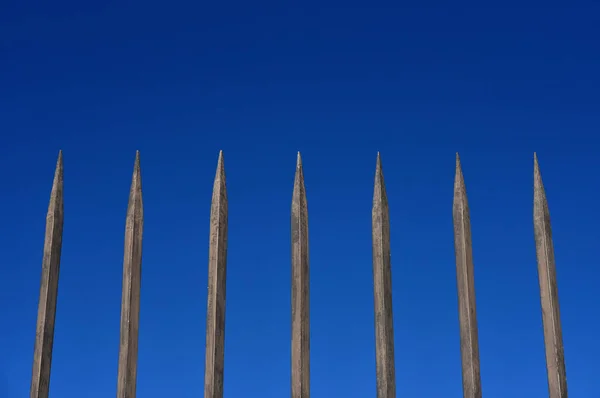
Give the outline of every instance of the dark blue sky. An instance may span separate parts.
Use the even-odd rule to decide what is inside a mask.
[[[0,132],[2,177],[0,239],[0,397],[21,398],[28,394],[35,328],[45,217],[57,152],[64,149],[66,213],[51,389],[52,398],[103,398],[115,395],[125,213],[135,150],[141,150],[145,224],[138,379],[138,397],[200,397],[203,389],[209,213],[212,184],[219,150],[224,149],[230,209],[226,349],[225,398],[289,397],[290,359],[290,209],[297,150],[302,151],[309,207],[311,265],[312,397],[375,397],[374,333],[370,221],[376,153],[381,150],[390,204],[398,397],[462,397],[451,204],[455,153],[460,151],[471,209],[483,384],[485,398],[529,398],[547,395],[543,339],[532,224],[533,151],[538,152],[553,222],[569,389],[573,397],[600,397],[599,231],[598,227],[600,99],[600,2],[509,1],[473,2],[422,1],[409,3],[240,1],[218,2],[45,2],[6,0],[0,4]]]

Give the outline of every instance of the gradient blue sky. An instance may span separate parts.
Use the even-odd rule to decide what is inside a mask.
[[[532,153],[538,151],[553,222],[569,387],[572,397],[600,397],[600,342],[598,227],[600,99],[600,2],[563,1],[391,2],[319,1],[141,2],[3,1],[0,5],[0,168],[2,175],[0,239],[0,397],[25,398],[29,388],[45,218],[57,152],[65,150],[65,226],[51,387],[52,398],[103,398],[115,395],[125,213],[135,150],[141,150],[145,219],[138,381],[138,397],[200,397],[203,390],[209,204],[218,151],[224,149],[230,209],[225,398],[289,397],[290,361],[290,206],[297,150],[302,151],[309,207],[311,266],[312,397],[375,397],[374,332],[370,222],[376,153],[381,150],[391,210],[396,362],[399,397],[462,398],[451,205],[455,152],[460,151],[471,207],[483,388],[486,398],[530,398],[548,395],[532,224]]]

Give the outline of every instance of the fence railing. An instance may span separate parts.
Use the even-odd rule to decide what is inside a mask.
[[[223,392],[228,206],[223,153],[220,151],[214,183],[211,206],[206,327],[206,348],[204,398],[222,398]],[[135,398],[136,390],[143,224],[144,222],[140,159],[137,151],[129,197],[125,227],[120,339],[117,385],[117,398]],[[372,232],[377,398],[396,398],[391,272],[389,211],[380,154],[377,154],[372,213]],[[292,325],[291,398],[306,398],[310,397],[309,251],[308,238],[308,208],[301,157],[298,153],[291,209]],[[59,152],[47,214],[30,398],[48,398],[51,366],[63,227],[63,156]],[[549,393],[549,398],[567,398],[567,386],[551,227],[548,206],[537,157],[534,153],[533,222],[541,301]],[[469,209],[460,159],[457,153],[454,189],[453,214],[463,387],[463,397],[468,398],[482,398],[474,277]]]

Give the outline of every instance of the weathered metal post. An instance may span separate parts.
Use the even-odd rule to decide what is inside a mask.
[[[380,155],[378,152],[376,167],[372,213],[372,246],[375,316],[376,356],[377,398],[396,398],[396,393],[393,315],[392,304],[391,258],[389,209]]]
[[[291,217],[292,281],[292,353],[291,398],[309,398],[310,394],[310,337],[309,314],[309,254],[308,231],[308,216],[307,203],[302,164],[300,153],[298,152],[292,201]]]
[[[534,154],[534,193],[533,216],[535,242],[541,301],[547,371],[549,395],[550,398],[568,398],[567,386],[566,372],[558,296],[556,269],[549,209],[536,154]]]
[[[465,184],[458,153],[457,153],[454,189],[453,213],[457,282],[459,313],[461,358],[462,360],[463,398],[482,398],[480,374],[480,365],[475,290],[470,218]]]
[[[214,181],[211,205],[210,220],[210,231],[208,277],[208,290],[206,324],[206,348],[204,398],[223,398],[224,362],[225,318],[227,249],[228,205],[223,154],[221,150],[219,155],[217,169]]]
[[[41,279],[33,363],[33,367],[30,391],[30,398],[48,398],[53,346],[54,331],[58,289],[58,284],[62,242],[64,209],[63,198],[63,169],[62,150],[58,156],[46,220]]]
[[[143,215],[142,188],[139,151],[137,150],[129,197],[126,219],[124,246],[123,277],[121,311],[117,393],[117,398],[136,398],[136,392],[138,347],[140,301],[142,252]]]

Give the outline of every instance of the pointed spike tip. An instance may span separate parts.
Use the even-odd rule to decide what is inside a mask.
[[[59,174],[59,172],[62,172],[63,166],[63,157],[62,150],[59,150],[59,152],[56,165],[56,170],[55,174]]]
[[[537,155],[534,151],[534,191],[539,188],[543,188],[543,183],[541,173],[537,156]]]
[[[385,187],[381,157],[378,151],[376,165],[375,176],[374,191],[374,195],[373,199],[375,204],[377,202],[381,202],[382,200],[387,201],[387,195],[386,197]]]
[[[219,153],[218,161],[217,166],[215,180],[215,182],[219,180],[220,181],[224,183],[225,178],[224,159],[223,151],[221,150]]]
[[[137,150],[134,164],[134,168],[133,172],[131,189],[134,190],[140,190],[141,192],[141,175],[140,156],[140,152],[141,151]]]
[[[296,192],[297,187],[304,187],[304,179],[302,161],[301,156],[299,151],[297,157],[297,161],[294,179],[294,192]]]
[[[460,154],[456,153],[456,162],[455,177],[454,186],[455,192],[460,191],[463,186],[465,185],[463,173],[459,155]]]
[[[136,151],[136,155],[135,159],[132,183],[136,185],[136,186],[139,185],[139,181],[141,177],[140,155],[140,151]]]
[[[59,152],[54,175],[52,188],[52,192],[55,192],[58,186],[62,185],[63,177],[63,163],[62,150],[59,150]]]
[[[458,178],[460,176],[462,179],[462,168],[459,154],[457,151],[456,156],[456,174]]]

